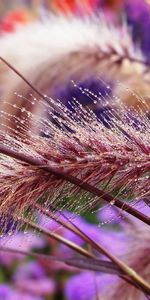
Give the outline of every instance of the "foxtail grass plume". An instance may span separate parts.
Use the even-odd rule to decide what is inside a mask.
[[[13,33],[5,35],[1,38],[1,44],[0,55],[8,61],[26,77],[40,90],[45,94],[55,98],[57,90],[62,86],[67,88],[68,83],[71,79],[79,83],[87,79],[101,77],[110,82],[111,81],[115,84],[118,79],[125,83],[130,88],[135,92],[138,90],[145,100],[148,99],[146,105],[141,105],[146,110],[149,105],[148,93],[149,83],[149,71],[140,50],[133,43],[126,24],[117,27],[107,22],[103,16],[79,18],[49,15],[42,20],[28,25]],[[1,64],[1,71],[0,80],[4,99],[11,104],[15,104],[16,100],[14,92],[18,92],[29,99],[33,90],[22,81],[19,77],[12,74],[12,71],[3,64]],[[26,109],[37,114],[41,114],[40,105],[33,106],[23,98],[20,101],[20,106],[26,106]],[[130,104],[131,96],[121,92],[116,85],[118,98],[121,94],[121,101]],[[17,114],[15,107],[11,107],[5,102],[1,102],[1,109],[13,114]],[[136,97],[132,95],[132,102],[137,108],[140,104]],[[11,127],[16,125],[11,122]],[[6,125],[10,125],[9,120]]]
[[[16,129],[6,126],[5,122],[0,124],[2,125],[0,146],[1,154],[1,167],[0,174],[1,196],[0,207],[1,215],[7,215],[11,208],[12,215],[16,216],[21,212],[36,204],[39,199],[43,198],[45,205],[49,207],[53,206],[55,209],[66,208],[71,208],[77,211],[86,211],[97,205],[101,202],[100,198],[113,204],[130,212],[129,203],[133,204],[143,198],[148,204],[150,199],[149,184],[149,154],[150,150],[149,145],[149,119],[143,112],[138,113],[133,109],[127,109],[122,106],[111,108],[104,117],[105,123],[99,119],[91,110],[86,110],[75,98],[72,104],[72,112],[62,102],[56,102],[51,98],[45,96],[40,100],[32,98],[32,105],[36,106],[37,100],[41,110],[45,116],[38,116],[28,111],[23,105],[20,109],[20,100],[24,96],[18,95],[15,104],[7,103],[10,107],[14,107],[18,113],[14,116],[6,111],[1,111],[1,117],[16,124]],[[30,124],[38,128],[38,134],[33,132],[30,128]],[[100,101],[97,95],[93,95],[93,101]],[[26,102],[31,104],[26,97]],[[144,221],[149,224],[149,219]],[[82,89],[82,93],[88,92]],[[85,199],[82,204],[81,198]],[[120,198],[124,202],[119,202]],[[21,119],[18,115],[22,115]]]
[[[110,205],[118,205],[118,199],[122,199],[120,208],[128,211],[137,217],[137,213],[133,206],[143,198],[149,203],[149,120],[142,112],[138,115],[135,111],[122,109],[117,110],[112,108],[106,118],[107,126],[90,111],[74,100],[73,113],[60,103],[48,112],[50,117],[38,117],[30,112],[28,118],[32,118],[32,123],[38,122],[40,135],[32,132],[30,127],[26,128],[28,135],[21,130],[22,134],[17,135],[17,130],[5,128],[5,135],[2,130],[0,147],[1,155],[0,159],[1,167],[0,181],[1,201],[1,219],[7,223],[9,213],[15,220],[22,221],[34,228],[41,228],[31,222],[36,209],[50,216],[50,211],[61,211],[65,208],[79,212],[90,210],[104,201],[110,200]],[[132,225],[128,233],[130,237],[134,236],[134,242],[131,242],[128,255],[124,258],[132,268],[138,272],[145,280],[149,281],[149,261],[148,256],[149,248],[148,225],[139,226],[135,221]],[[121,293],[122,299],[141,299],[141,288],[136,282],[132,288],[122,280],[102,299],[113,299]],[[102,272],[111,272],[111,266],[99,265],[97,270],[94,260],[88,258],[80,260],[62,260],[68,264],[90,269]],[[18,117],[1,112],[6,118],[14,118],[19,128],[24,129],[24,123]],[[45,97],[46,101],[40,100],[40,105],[48,111],[48,100],[53,103],[52,99]],[[112,271],[125,279],[119,269]],[[132,210],[126,208],[127,203],[131,205]],[[149,225],[149,217],[144,220]],[[82,231],[75,229],[83,237]],[[133,249],[137,249],[137,254],[133,253]],[[51,236],[54,234],[44,231]],[[91,255],[84,251],[84,255]],[[33,254],[21,252],[27,255]]]

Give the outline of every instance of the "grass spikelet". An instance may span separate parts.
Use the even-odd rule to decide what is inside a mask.
[[[72,223],[68,223],[64,226],[76,233],[99,253],[103,253],[111,262],[100,261],[89,251],[38,225],[33,217],[35,212],[39,211],[57,220],[55,212],[61,212],[65,208],[79,212],[91,210],[101,202],[106,201],[129,213],[147,224],[150,224],[150,218],[133,207],[142,197],[145,203],[149,203],[149,171],[150,167],[149,158],[150,149],[149,144],[149,120],[147,116],[142,110],[136,111],[133,107],[129,109],[122,105],[118,105],[118,109],[112,105],[104,116],[103,120],[99,119],[90,108],[86,109],[75,99],[70,103],[71,111],[62,103],[44,95],[22,77],[27,84],[41,97],[40,101],[33,95],[29,98],[16,94],[16,103],[7,102],[7,106],[15,109],[15,115],[1,109],[1,116],[0,147],[0,210],[1,222],[7,225],[9,214],[16,221],[40,232],[45,235],[66,245],[85,258],[83,259],[61,260],[66,264],[96,271],[116,274],[144,293],[150,294],[150,288],[148,284],[143,278],[147,279],[143,270],[136,270],[144,277],[140,277],[132,268],[136,269],[136,260],[131,259],[131,268],[127,265],[92,240]],[[35,106],[39,103],[42,114],[38,115],[33,111],[27,109],[28,104]],[[93,97],[93,104],[102,100],[85,89],[81,89],[81,92]],[[26,106],[20,106],[20,102],[24,98]],[[146,248],[140,252],[142,258]],[[11,127],[11,122],[16,125]],[[8,250],[2,248],[3,252]],[[36,131],[31,130],[36,127]],[[53,259],[59,261],[57,257]],[[61,218],[58,223],[61,224]]]
[[[99,197],[133,214],[143,220],[143,216],[139,214],[131,207],[143,197],[147,203],[149,200],[149,171],[150,167],[149,158],[150,149],[149,144],[149,120],[143,112],[137,114],[133,109],[126,109],[122,106],[117,109],[112,107],[104,117],[106,125],[89,109],[87,111],[76,99],[72,105],[73,113],[64,105],[60,102],[56,102],[51,98],[45,96],[40,101],[41,110],[45,116],[37,117],[37,115],[26,110],[26,107],[20,108],[19,101],[22,96],[19,96],[15,108],[18,113],[14,116],[5,111],[1,111],[1,116],[8,120],[15,122],[17,130],[2,124],[0,148],[2,154],[0,158],[1,167],[0,180],[0,188],[1,192],[0,209],[2,216],[7,215],[8,211],[11,209],[14,216],[25,210],[42,198],[46,206],[50,207],[51,205],[58,209],[65,207],[79,211],[87,211],[97,205],[100,201]],[[34,133],[30,129],[30,124],[38,129],[39,134]],[[38,101],[34,96],[33,101],[33,106]],[[24,115],[21,119],[16,116],[20,114]],[[150,220],[146,217],[145,222],[149,224]],[[11,107],[15,105],[10,103],[6,103]],[[27,98],[25,102],[31,102]],[[121,203],[119,199],[124,200]]]

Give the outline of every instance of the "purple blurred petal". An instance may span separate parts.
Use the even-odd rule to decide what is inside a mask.
[[[12,295],[12,291],[10,286],[6,284],[0,284],[0,300],[6,300],[10,299],[11,295]]]
[[[133,37],[134,41],[140,44],[141,48],[148,59],[150,59],[150,37],[149,33],[150,21],[149,6],[147,2],[146,4],[146,1],[137,0],[133,0],[131,1],[129,0],[125,2],[125,9],[126,11],[128,24],[131,26],[131,30]]]
[[[108,249],[108,250],[117,255],[123,254],[125,252],[127,243],[127,238],[125,237],[123,232],[110,230],[104,228],[100,228],[96,225],[90,224],[85,221],[82,221],[82,224],[78,227],[94,241],[100,244]],[[73,242],[76,243],[81,246],[84,244],[84,241],[72,232],[68,232],[70,231],[64,229],[64,233],[63,236]],[[59,248],[60,249],[60,253],[63,254],[68,255],[72,253],[72,250],[65,246],[66,245],[61,244]]]
[[[6,299],[9,300],[43,300],[43,298],[34,296],[29,294],[22,293],[16,292],[14,292],[11,297],[12,298]]]
[[[42,300],[42,298],[31,295],[30,294],[20,293],[17,291],[13,289],[7,284],[0,284],[0,300]]]
[[[29,251],[34,248],[42,249],[45,245],[44,239],[43,239],[37,235],[31,232],[29,232],[26,234],[24,234],[20,232],[21,233],[16,233],[11,236],[6,235],[5,237],[0,238],[0,246],[14,249],[18,250]],[[24,257],[21,255],[17,254],[5,253],[4,252],[0,254],[0,261],[3,265],[7,265],[8,266],[14,262],[16,260],[23,260]]]
[[[17,281],[16,284],[17,289],[21,290],[23,292],[30,293],[36,296],[48,296],[52,295],[55,291],[55,284],[54,280],[46,278],[42,278],[44,279],[33,280],[35,279],[28,279]]]
[[[34,280],[40,279],[44,277],[45,277],[45,272],[41,265],[37,262],[36,261],[33,261],[19,265],[16,271],[14,278],[16,281],[28,279],[36,279]]]
[[[49,295],[53,293],[55,289],[55,283],[51,278],[47,278],[46,275],[45,271],[42,267],[38,262],[30,261],[32,262],[25,263],[21,265],[19,265],[14,276],[14,282],[16,287],[22,291],[24,291],[36,295],[40,296],[45,295]]]
[[[97,216],[98,220],[100,220],[102,222],[107,223],[116,224],[120,223],[119,212],[110,205],[107,205],[105,206],[98,211]]]
[[[89,300],[94,299],[98,291],[99,296],[105,289],[109,284],[109,286],[114,283],[117,279],[115,276],[105,275],[98,275],[92,272],[84,272],[77,275],[71,277],[67,282],[65,286],[65,295],[67,300]]]

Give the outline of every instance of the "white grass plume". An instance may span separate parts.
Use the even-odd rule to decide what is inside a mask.
[[[82,19],[73,17],[67,18],[63,16],[55,16],[51,15],[42,21],[35,22],[24,27],[12,34],[7,35],[0,39],[1,46],[0,51],[0,55],[10,62],[13,65],[25,76],[31,80],[34,85],[44,93],[53,96],[56,89],[61,85],[66,86],[69,80],[73,79],[77,82],[93,76],[101,76],[110,80],[114,80],[118,79],[124,82],[128,81],[128,85],[130,88],[130,79],[132,83],[132,78],[136,79],[136,85],[140,86],[147,74],[145,73],[147,69],[145,66],[134,61],[143,59],[140,52],[133,43],[126,25],[116,28],[112,25],[108,24],[103,17],[87,17]],[[11,103],[15,103],[16,99],[14,92],[16,91],[28,97],[32,91],[18,76],[14,75],[11,70],[1,65],[2,71],[0,77],[1,84],[3,92],[3,99]],[[1,108],[10,113],[10,108],[2,102]],[[21,100],[20,105],[25,105],[25,101]],[[38,104],[35,109],[39,113]],[[28,106],[28,111],[34,108]],[[147,95],[147,82],[145,90]],[[16,112],[13,109],[13,114]]]

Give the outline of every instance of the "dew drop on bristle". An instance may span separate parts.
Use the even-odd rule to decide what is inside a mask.
[[[85,106],[74,96],[69,100],[66,105],[58,99],[56,101],[44,94],[45,100],[38,100],[35,96],[31,94],[29,99],[16,93],[16,104],[8,103],[9,107],[17,109],[17,114],[1,111],[1,116],[4,122],[1,123],[0,134],[3,138],[0,143],[1,145],[5,145],[10,149],[40,160],[44,164],[50,165],[60,171],[64,171],[73,176],[101,190],[105,194],[110,194],[114,197],[108,206],[114,208],[117,197],[132,204],[134,199],[144,198],[149,199],[150,195],[149,188],[149,164],[148,166],[149,156],[150,128],[148,116],[142,111],[137,111],[133,108],[127,108],[118,97],[112,94],[111,85],[105,85],[105,92],[100,92],[90,91],[89,87],[81,86],[73,82],[74,89],[76,89],[85,97],[91,101],[91,106]],[[84,214],[92,211],[96,213],[100,206],[105,203],[102,199],[73,185],[37,167],[25,164],[11,158],[1,155],[0,160],[1,164],[0,177],[0,183],[3,188],[0,197],[0,205],[2,214],[7,215],[12,206],[14,207],[15,215],[19,216],[23,212],[31,220],[38,221],[35,213],[31,207],[38,202],[48,211],[53,207],[56,212],[59,211],[69,210],[73,213],[80,214]],[[99,226],[104,226],[108,223],[113,223],[114,219],[110,216],[107,221],[103,221]],[[19,104],[20,99],[24,99],[25,103],[22,108]],[[119,219],[124,217],[118,214],[115,218]],[[32,107],[31,111],[27,111],[27,106]],[[10,126],[10,119],[15,126]],[[29,227],[23,229],[25,233]],[[6,218],[5,223],[10,224]],[[16,226],[14,222],[10,227]],[[118,105],[115,107],[115,100]]]

